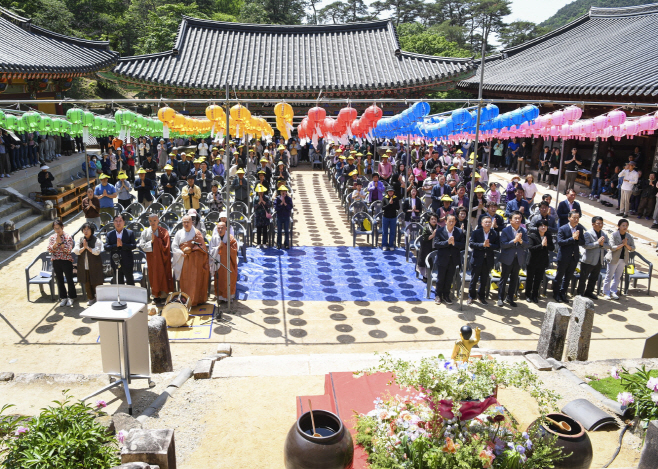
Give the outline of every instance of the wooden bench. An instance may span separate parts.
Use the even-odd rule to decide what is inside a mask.
[[[82,208],[82,200],[86,194],[86,190],[88,186],[86,178],[82,178],[73,182],[73,188],[67,189],[63,192],[51,195],[36,194],[37,201],[45,201],[49,200],[53,202],[54,207],[56,208],[58,217],[62,218],[72,213],[77,213]],[[95,183],[95,178],[89,178],[89,186],[94,187]]]

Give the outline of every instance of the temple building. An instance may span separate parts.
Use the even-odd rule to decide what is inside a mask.
[[[232,97],[284,99],[315,99],[321,96],[329,98],[416,98],[425,96],[430,92],[450,89],[473,74],[474,63],[470,58],[447,58],[410,53],[401,50],[394,26],[390,21],[375,21],[334,25],[262,25],[219,22],[183,17],[173,49],[162,53],[121,58],[111,73],[102,75],[115,80],[125,88],[145,92],[149,97],[204,98],[224,99],[228,83]],[[402,104],[385,106],[386,114],[393,114],[406,107]],[[249,108],[258,111],[260,107],[251,103]]]
[[[0,7],[0,94],[0,99],[31,99],[35,97],[45,99],[59,99],[63,97],[63,93],[71,87],[73,78],[90,75],[113,66],[119,57],[118,53],[110,50],[108,41],[94,41],[61,35],[34,25],[30,19],[21,17],[6,9]],[[54,104],[38,105],[39,110],[53,114],[62,114],[61,106]]]

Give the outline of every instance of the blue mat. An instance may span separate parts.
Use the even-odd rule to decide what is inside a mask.
[[[297,247],[287,251],[252,248],[247,249],[248,262],[244,262],[240,257],[237,293],[240,300],[267,300],[342,301],[430,301],[425,299],[425,284],[415,277],[415,263],[412,259],[407,263],[402,249],[391,252],[365,247]]]

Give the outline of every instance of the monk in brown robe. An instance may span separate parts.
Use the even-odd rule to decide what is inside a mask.
[[[150,226],[142,232],[138,245],[139,248],[146,253],[149,281],[152,294],[156,302],[165,297],[174,290],[174,286],[172,274],[171,253],[171,239],[167,230],[159,225],[159,219],[157,214],[151,214],[148,220]]]
[[[227,266],[230,268],[231,298],[235,297],[238,274],[238,241],[227,230],[227,225],[223,222],[219,222],[216,226],[208,248],[211,256],[211,269],[214,273],[215,289],[215,293],[218,301],[227,301],[229,297],[228,292],[227,278],[228,274]],[[230,253],[230,262],[229,259],[229,251]]]
[[[174,275],[179,282],[181,291],[189,295],[189,305],[194,306],[205,303],[208,298],[209,266],[208,255],[205,248],[204,238],[201,232],[193,227],[192,217],[185,215],[182,220],[183,228],[176,233],[172,246]]]

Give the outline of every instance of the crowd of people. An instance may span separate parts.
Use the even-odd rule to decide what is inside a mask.
[[[402,144],[392,141],[373,143],[354,141],[348,145],[326,144],[300,146],[298,141],[251,142],[251,146],[233,140],[226,149],[220,141],[142,138],[125,143],[115,137],[101,144],[101,163],[92,155],[82,167],[100,181],[96,187],[89,189],[83,204],[87,223],[82,230],[84,237],[75,243],[56,227],[48,251],[76,253],[91,267],[103,250],[121,254],[121,263],[112,262],[120,283],[133,283],[130,254],[138,247],[146,253],[153,296],[160,299],[173,290],[172,280],[178,280],[194,304],[208,300],[207,279],[215,275],[216,298],[225,299],[234,294],[236,274],[230,292],[225,289],[227,267],[237,265],[238,244],[226,212],[225,189],[229,183],[233,204],[244,205],[253,223],[256,245],[265,248],[272,219],[276,219],[278,248],[290,248],[290,223],[294,205],[289,188],[291,171],[301,159],[313,160],[320,154],[348,205],[361,201],[366,208],[379,201],[377,212],[382,250],[395,250],[398,230],[415,223],[418,227],[417,270],[425,281],[434,274],[436,278],[435,303],[451,303],[466,249],[470,251],[467,268],[471,276],[468,301],[486,303],[486,297],[493,284],[498,292],[498,306],[515,306],[520,290],[524,289],[526,301],[538,303],[540,286],[553,263],[553,300],[564,303],[579,264],[578,293],[595,299],[594,287],[604,269],[603,298],[618,299],[621,277],[635,247],[628,220],[635,194],[627,185],[638,185],[633,157],[613,182],[601,184],[601,190],[618,187],[621,219],[612,237],[602,231],[603,221],[599,216],[591,220],[592,229],[585,229],[581,223],[582,214],[570,173],[583,164],[574,148],[566,163],[566,198],[554,209],[549,194],[539,197],[538,183],[558,184],[551,171],[561,156],[547,147],[540,160],[537,184],[533,175],[516,176],[505,186],[491,180],[482,159],[475,165],[472,141],[460,145]],[[182,229],[170,234],[157,215],[149,217],[149,227],[136,236],[127,229],[124,211],[135,199],[146,209],[162,194],[169,194],[185,206],[186,214],[181,221]],[[491,167],[525,172],[526,145],[512,140],[503,151],[497,141],[483,146],[484,155],[492,151]],[[68,304],[72,295],[63,282],[68,268],[59,261],[56,273],[62,302]],[[80,277],[92,302],[99,277],[92,274],[93,267]],[[106,231],[104,243],[96,240],[102,212],[111,215],[114,230]],[[656,194],[648,189],[640,194],[636,210],[646,214],[655,207],[643,199]],[[212,232],[207,233],[202,218],[210,211],[222,212]],[[602,166],[593,174],[607,176],[607,170]],[[50,184],[47,168],[39,178]],[[647,187],[655,188],[655,177],[651,174]]]
[[[105,281],[101,256],[103,252],[109,253],[117,283],[133,285],[134,253],[138,250],[145,253],[149,283],[155,302],[161,302],[174,288],[174,280],[179,281],[179,290],[188,295],[191,306],[207,302],[209,277],[214,277],[216,299],[223,302],[236,293],[238,244],[225,201],[227,184],[232,202],[231,213],[238,212],[253,224],[256,246],[267,248],[270,230],[276,220],[276,248],[288,249],[292,246],[291,223],[294,207],[291,189],[291,170],[302,160],[321,150],[304,151],[296,140],[271,142],[266,145],[257,140],[247,146],[239,141],[231,141],[227,148],[219,141],[176,139],[177,140],[141,138],[125,143],[115,137],[101,144],[100,168],[96,156],[90,153],[81,168],[99,182],[88,190],[81,203],[86,220],[81,230],[82,236],[76,240],[64,232],[64,225],[58,220],[53,223],[55,234],[50,238],[47,250],[51,253],[62,306],[71,305],[76,296],[72,278],[73,253],[78,257],[78,280],[85,288],[89,305],[95,302],[95,289]],[[185,213],[180,220],[180,229],[171,230],[161,219],[162,212],[148,210],[164,194],[170,194],[170,201],[183,205]],[[135,201],[148,213],[148,226],[140,226],[139,232],[128,229],[127,224],[134,219],[127,211]],[[43,191],[51,188],[54,179],[45,164],[38,176]],[[208,233],[205,217],[214,212],[219,220]],[[232,272],[230,293],[227,287],[228,269]],[[225,169],[225,155],[228,150],[229,166]],[[110,222],[102,223],[103,214],[107,214]]]
[[[577,294],[597,299],[595,288],[603,269],[603,295],[606,300],[619,298],[621,277],[635,247],[632,235],[628,232],[629,222],[627,213],[621,213],[617,231],[610,236],[603,231],[603,218],[592,217],[590,230],[580,223],[582,213],[574,187],[575,175],[582,163],[576,149],[572,149],[566,164],[566,198],[555,208],[551,207],[552,198],[548,193],[541,196],[532,174],[521,177],[515,174],[506,187],[488,180],[488,172],[481,161],[476,165],[468,144],[444,147],[429,145],[412,145],[408,158],[406,145],[390,142],[377,164],[370,152],[363,154],[356,149],[329,145],[327,157],[339,191],[349,192],[348,204],[362,201],[374,208],[370,212],[380,221],[381,245],[384,251],[394,251],[399,222],[406,228],[413,222],[421,225],[416,255],[418,272],[426,282],[432,268],[436,276],[435,304],[452,304],[451,294],[460,278],[456,273],[462,270],[465,249],[470,251],[467,270],[471,277],[467,303],[477,301],[487,305],[486,297],[493,284],[498,292],[497,306],[515,306],[520,291],[525,293],[525,301],[538,303],[540,287],[548,273],[553,285],[553,299],[558,302],[568,302],[567,291],[577,275]],[[492,167],[506,167],[511,172],[525,169],[525,143],[518,144],[514,138],[508,145],[505,159],[500,141],[484,145],[484,153],[493,151]],[[540,164],[539,179],[552,187],[557,185],[557,170],[553,178],[549,171],[559,162],[559,153],[546,147]],[[620,175],[627,181],[638,182],[629,175],[635,163],[629,161],[627,172]],[[653,174],[649,180],[649,187],[656,187]],[[630,198],[622,195],[621,204],[629,203]],[[469,224],[471,230],[469,240],[466,235]],[[381,200],[381,206],[370,205]],[[472,188],[473,200],[469,200]]]
[[[18,171],[33,167],[44,165],[49,162],[59,159],[64,154],[70,153],[75,150],[82,151],[82,138],[73,139],[67,136],[41,134],[37,131],[31,132],[14,132],[10,133],[3,129],[0,133],[0,178],[9,178]]]

